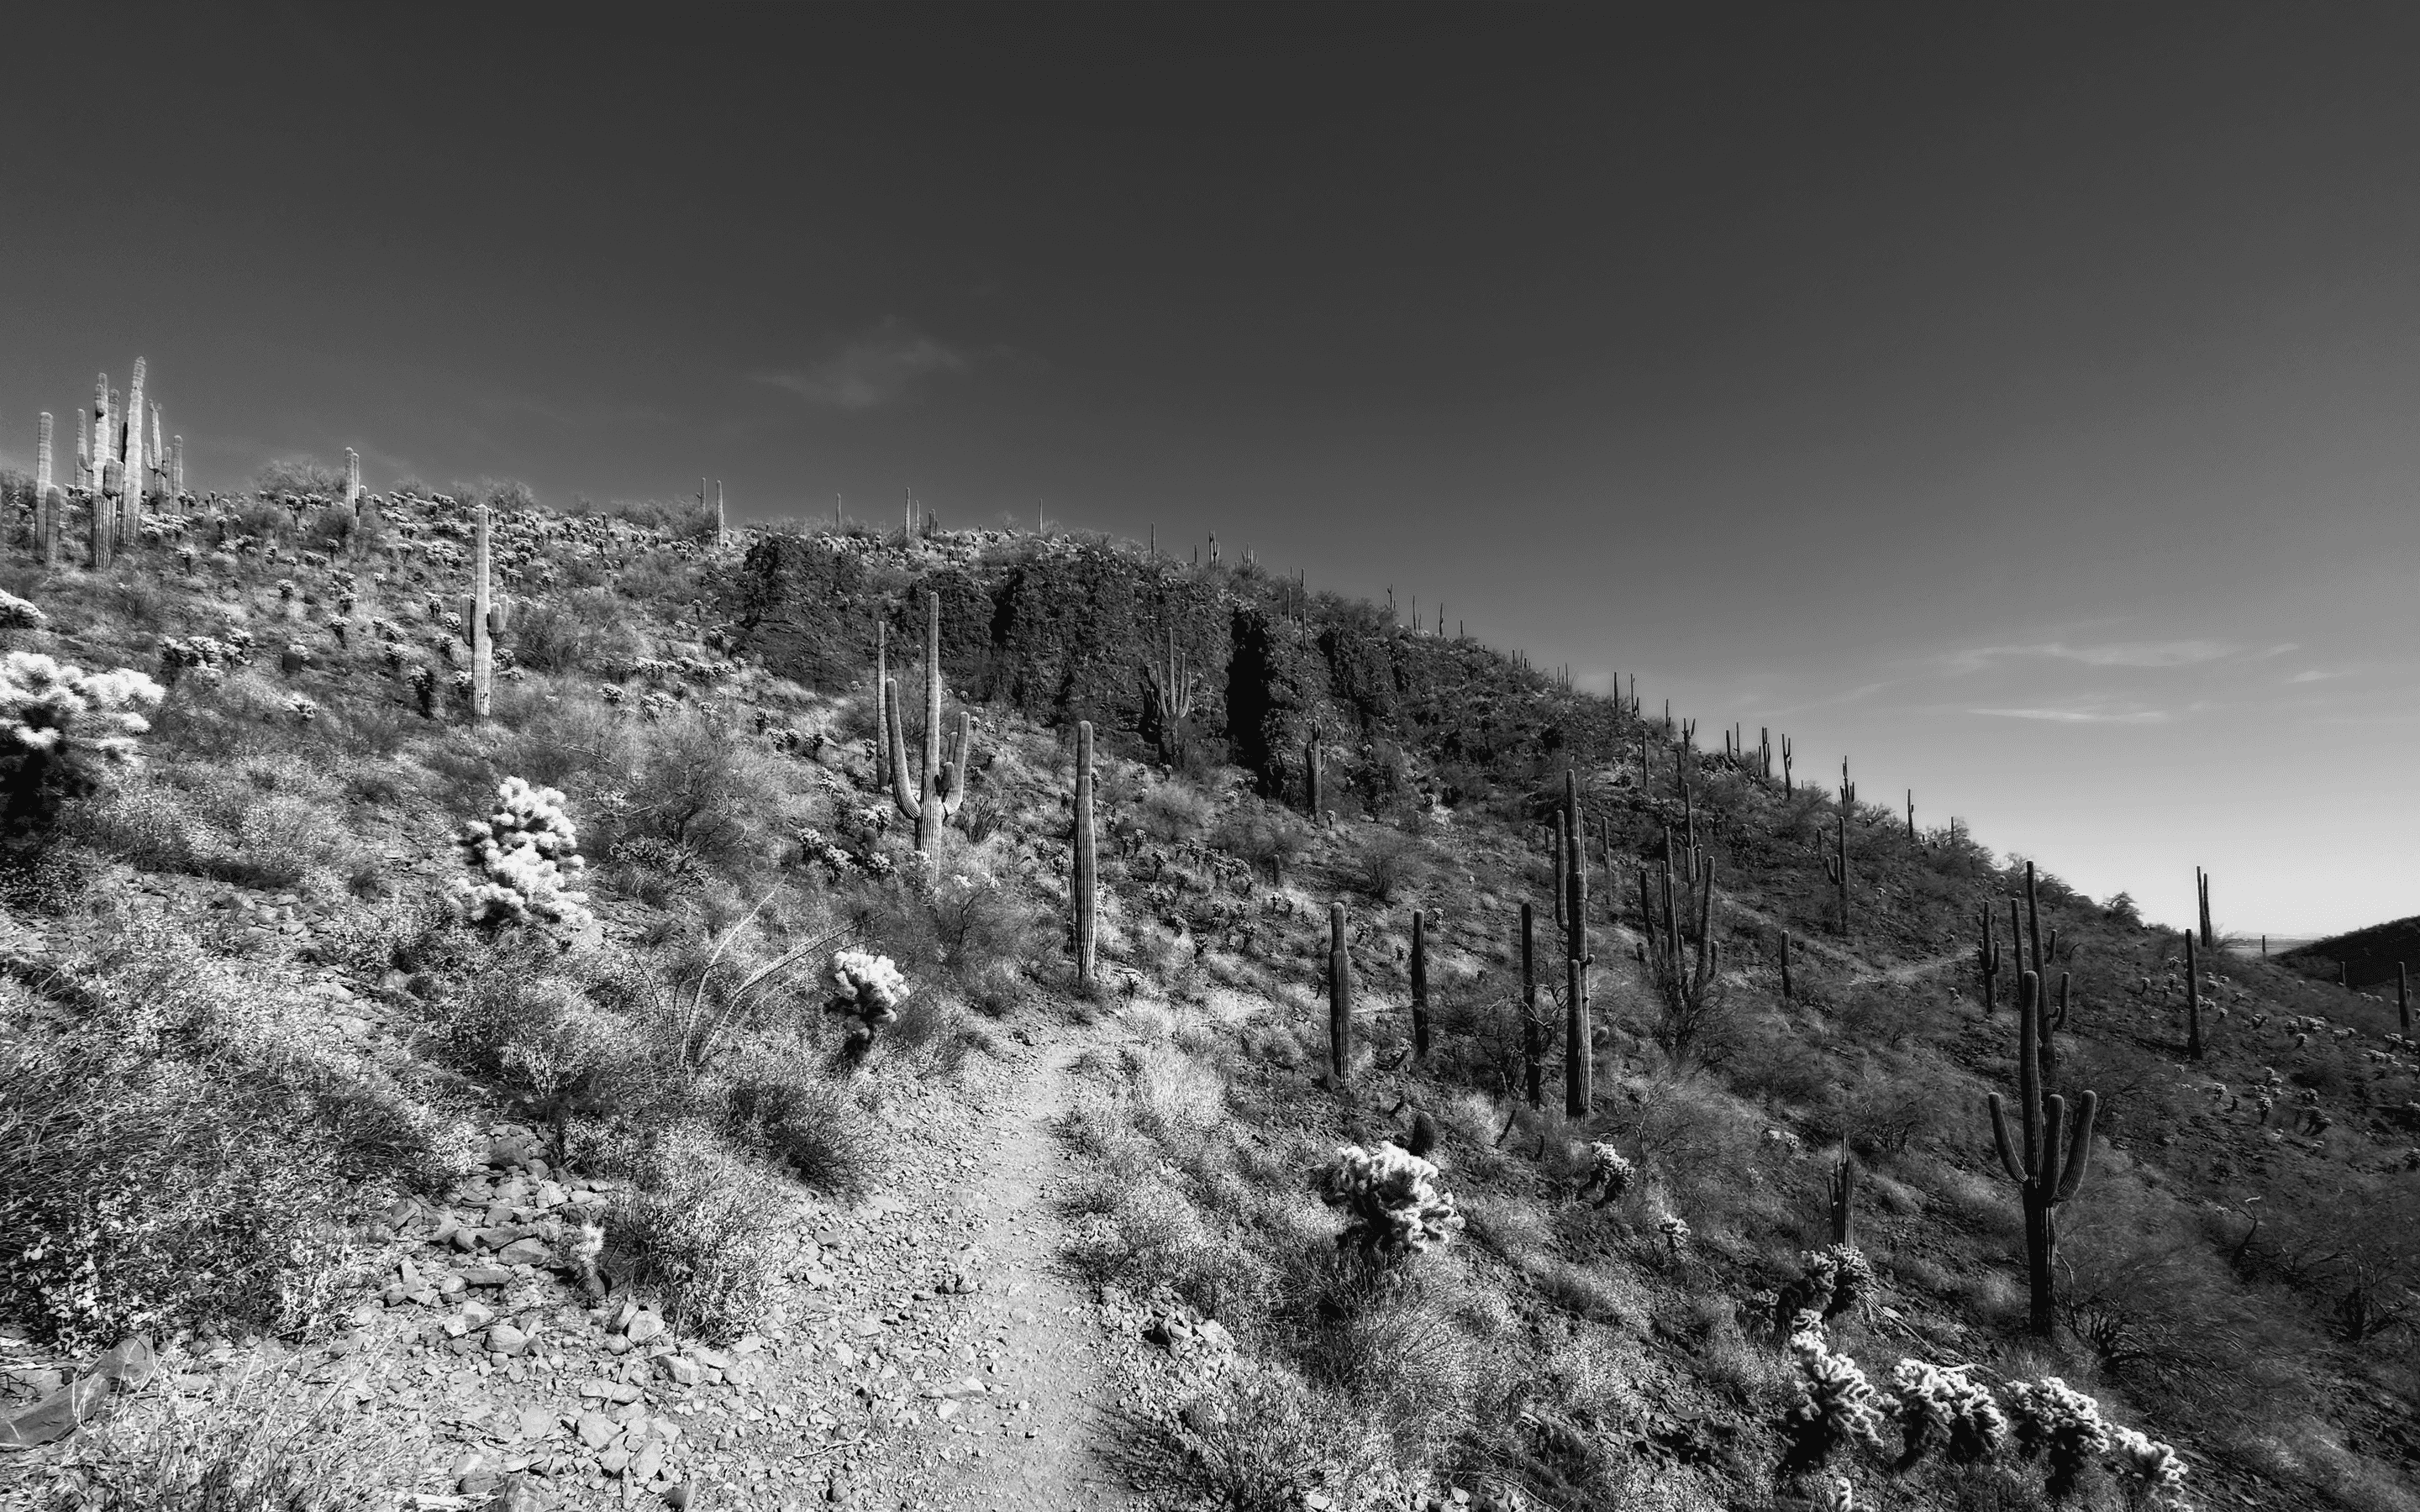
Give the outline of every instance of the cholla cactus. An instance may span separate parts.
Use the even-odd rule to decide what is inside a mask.
[[[584,869],[584,860],[577,853],[577,834],[563,808],[563,794],[514,776],[498,786],[499,809],[488,819],[468,824],[459,842],[482,880],[458,882],[456,891],[469,920],[475,924],[520,923],[534,919],[577,927],[587,920],[586,893],[567,890],[563,884]]]
[[[600,694],[607,705],[618,708],[624,702],[627,691],[619,685],[607,684],[600,687]]]
[[[1658,1218],[1656,1230],[1666,1242],[1668,1253],[1677,1256],[1679,1250],[1690,1241],[1691,1235],[1690,1226],[1679,1216],[1668,1213]]]
[[[1590,1146],[1591,1166],[1590,1174],[1575,1196],[1585,1197],[1592,1188],[1598,1193],[1592,1207],[1600,1209],[1620,1200],[1626,1193],[1636,1177],[1636,1166],[1611,1144],[1593,1141]]]
[[[1950,1464],[1968,1464],[1989,1459],[2006,1443],[2009,1422],[1989,1390],[1967,1376],[1965,1366],[1942,1367],[1911,1358],[1902,1358],[1892,1376],[1899,1394],[1897,1412],[1903,1432],[1904,1451],[1897,1469],[1912,1468],[1928,1450],[1939,1445]]]
[[[47,615],[36,604],[0,591],[0,630],[39,629],[47,624]]]
[[[1807,1256],[1807,1289],[1810,1304],[1820,1308],[1825,1321],[1862,1306],[1873,1297],[1878,1283],[1871,1264],[1859,1249],[1850,1244],[1835,1244]]]
[[[2060,1378],[2048,1378],[2039,1382],[2011,1381],[2008,1388],[2020,1456],[2026,1458],[2044,1458],[2048,1466],[2044,1490],[2053,1500],[2062,1500],[2072,1492],[2091,1456],[2109,1448],[2108,1426],[2099,1415],[2097,1400],[2067,1386]]]
[[[311,655],[310,646],[299,641],[293,641],[287,645],[280,658],[281,671],[288,675],[298,674],[308,667]]]
[[[907,995],[907,981],[891,958],[863,950],[848,949],[836,952],[831,963],[832,978],[839,994],[833,1011],[860,1019],[869,1029],[895,1021],[897,1004]]]
[[[140,710],[160,702],[164,691],[151,678],[127,668],[93,673],[39,653],[12,651],[0,660],[0,829],[22,833],[48,827],[63,799],[94,792],[105,767],[137,763],[136,739],[149,728]]]
[[[303,724],[309,724],[316,718],[319,711],[319,705],[312,699],[299,694],[288,698],[286,705],[287,711]]]
[[[1345,1211],[1348,1225],[1338,1238],[1339,1248],[1356,1248],[1364,1258],[1388,1262],[1446,1242],[1464,1225],[1451,1197],[1436,1188],[1438,1170],[1434,1164],[1389,1144],[1372,1150],[1355,1145],[1342,1149],[1322,1175],[1322,1199],[1326,1205]]]
[[[2181,1492],[2187,1470],[2173,1447],[2130,1427],[2115,1424],[2107,1426],[2114,1458],[2111,1466],[2132,1505]]]
[[[1801,1398],[1783,1417],[1789,1443],[1781,1469],[1784,1474],[1796,1474],[1823,1468],[1836,1452],[1858,1443],[1879,1452],[1884,1446],[1884,1415],[1877,1403],[1878,1394],[1853,1358],[1832,1351],[1819,1325],[1802,1330],[1792,1336],[1792,1349],[1798,1364]]]
[[[289,579],[280,579],[275,585],[281,601],[290,601],[295,597],[297,590],[296,584]]]

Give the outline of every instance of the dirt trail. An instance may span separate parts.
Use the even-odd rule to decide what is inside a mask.
[[[938,1509],[1045,1509],[1078,1512],[1147,1505],[1107,1473],[1094,1450],[1102,1427],[1109,1346],[1100,1310],[1056,1266],[1063,1230],[1056,1201],[1070,1171],[1050,1125],[1073,1095],[1072,1065],[1094,1037],[1047,1041],[991,1091],[987,1158],[979,1182],[956,1196],[977,1224],[974,1239],[981,1259],[969,1274],[973,1289],[959,1298],[952,1331],[985,1358],[980,1396],[970,1394],[966,1408],[927,1427],[902,1505]]]

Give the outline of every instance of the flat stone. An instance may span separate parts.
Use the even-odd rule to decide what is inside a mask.
[[[514,1278],[511,1271],[496,1266],[465,1267],[458,1274],[463,1285],[472,1287],[497,1288],[507,1286]]]
[[[552,1249],[543,1240],[532,1237],[526,1237],[512,1242],[502,1248],[495,1257],[500,1265],[543,1264],[552,1257]]]
[[[489,1329],[486,1336],[487,1346],[490,1351],[509,1356],[518,1356],[527,1352],[531,1341],[525,1332],[508,1323],[500,1323]]]
[[[614,1439],[620,1430],[618,1426],[603,1414],[593,1411],[581,1412],[575,1426],[579,1438],[590,1450],[600,1450]]]

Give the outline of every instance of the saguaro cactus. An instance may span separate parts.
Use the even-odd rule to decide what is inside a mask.
[[[1430,1035],[1427,964],[1427,926],[1425,910],[1415,908],[1413,913],[1409,967],[1411,1001],[1410,1008],[1413,1040],[1413,1053],[1416,1059],[1425,1060],[1429,1052]]]
[[[98,374],[90,414],[92,432],[85,486],[97,494],[101,490],[105,478],[106,464],[116,456],[117,451],[112,425],[111,390],[107,373]]]
[[[344,486],[344,502],[349,513],[359,517],[363,489],[361,462],[359,453],[349,446],[346,450],[346,479]]]
[[[1836,889],[1838,930],[1844,938],[1851,933],[1850,875],[1847,858],[1846,839],[1846,803],[1838,816],[1832,854],[1824,857],[1825,874]]]
[[[923,763],[918,788],[911,792],[908,779],[905,740],[896,680],[885,681],[885,706],[894,801],[901,814],[915,825],[914,847],[920,854],[931,851],[946,820],[955,815],[963,805],[971,747],[970,721],[965,710],[959,712],[955,759],[944,764],[942,746],[942,677],[940,664],[939,602],[938,592],[926,592],[928,614]]]
[[[475,508],[472,594],[461,602],[460,610],[472,654],[472,713],[474,720],[491,717],[494,641],[506,626],[508,617],[505,605],[491,598],[491,542],[489,507],[483,504]]]
[[[1575,769],[1566,767],[1563,839],[1564,849],[1565,924],[1567,986],[1566,1111],[1570,1117],[1586,1117],[1591,1109],[1593,1063],[1586,909],[1588,880]]]
[[[90,522],[91,539],[91,566],[94,571],[107,571],[113,563],[116,530],[115,518],[123,479],[123,464],[113,457],[102,464],[100,485],[94,494]]]
[[[1988,1017],[1996,1006],[1996,979],[2001,965],[2001,951],[1993,933],[1993,918],[1992,906],[1987,902],[1979,909],[1982,930],[1981,939],[1976,950],[1984,1012]]]
[[[1346,939],[1346,913],[1343,905],[1338,902],[1330,906],[1329,983],[1330,1070],[1331,1086],[1342,1091],[1349,1083],[1352,1048],[1352,986]]]
[[[2397,986],[2398,1031],[2409,1040],[2412,1028],[2407,968],[2405,963],[2397,962]]]
[[[1520,911],[1520,949],[1521,953],[1525,1097],[1533,1109],[1544,1108],[1543,1082],[1545,1026],[1538,1012],[1535,964],[1535,919],[1533,903],[1524,900]]]
[[[1794,986],[1792,977],[1791,955],[1791,936],[1785,930],[1779,936],[1779,962],[1782,995],[1785,1002],[1794,1001]]]
[[[184,499],[186,490],[183,438],[178,434],[171,439],[170,488],[173,495],[180,501]]]
[[[2030,1290],[2029,1328],[2046,1339],[2055,1330],[2055,1209],[2076,1196],[2086,1176],[2092,1133],[2098,1111],[2097,1094],[2087,1090],[2081,1094],[2080,1111],[2071,1129],[2068,1123],[2066,1100],[2058,1095],[2043,1096],[2036,1053],[2042,1006],[2040,978],[2028,970],[2022,977],[2019,995],[2020,1035],[2017,1059],[2021,1125],[2012,1135],[2001,1094],[1990,1093],[1987,1102],[1995,1145],[2007,1174],[2019,1189],[2024,1209]]]
[[[59,563],[61,532],[66,501],[64,491],[54,483],[42,494],[38,519],[38,545],[41,563],[45,568],[55,568]]]
[[[115,524],[115,545],[129,545],[134,537],[135,522],[141,514],[145,477],[142,427],[145,409],[146,359],[137,357],[126,398],[121,493]]]
[[[1854,1225],[1857,1167],[1850,1152],[1847,1140],[1843,1137],[1836,1165],[1825,1177],[1833,1244],[1837,1246],[1854,1246]]]
[[[2201,949],[2208,950],[2216,949],[2216,945],[2210,899],[2210,879],[2206,870],[2196,867],[2196,875],[2198,924]]]
[[[2187,1058],[2197,1061],[2203,1058],[2204,1051],[2201,1029],[2200,981],[2195,933],[2188,932],[2186,937],[2186,969],[2188,996],[2186,1015],[2187,1026]]]
[[[1094,814],[1094,726],[1086,719],[1078,723],[1073,825],[1074,925],[1078,984],[1088,991],[1094,985],[1096,945],[1096,856]]]
[[[54,481],[54,464],[53,450],[54,418],[50,412],[42,412],[39,415],[35,486],[37,501],[46,498]]]
[[[1306,810],[1314,824],[1319,824],[1322,814],[1322,776],[1320,749],[1318,733],[1315,729],[1305,741],[1305,777]]]
[[[875,687],[877,724],[874,761],[875,781],[877,789],[889,787],[891,779],[887,764],[888,752],[887,731],[883,726],[882,709],[887,696],[886,690],[890,680],[887,664],[887,620],[876,619],[876,681]]]

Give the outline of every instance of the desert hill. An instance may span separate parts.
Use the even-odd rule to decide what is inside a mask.
[[[681,505],[565,515],[515,489],[369,493],[334,474],[106,517],[107,565],[92,566],[93,504],[58,496],[22,514],[8,549],[8,934],[0,1000],[0,1335],[19,1438],[0,1474],[62,1504],[200,1506],[209,1473],[287,1505],[613,1505],[1723,1506],[1746,1504],[2420,1506],[2420,1389],[2408,1342],[2420,1260],[2420,1054],[2391,1003],[2157,931],[1952,829],[1918,830],[1764,731],[1712,732],[1561,686],[1503,653],[1240,563],[1084,536],[807,527],[740,530]],[[2034,1068],[2089,1159],[2050,1161],[2057,1251],[2034,1286],[2029,1220],[1994,1145],[1988,1093],[2007,1102],[2017,1165],[2037,1164],[2020,1110],[2021,978],[2039,967]]]

